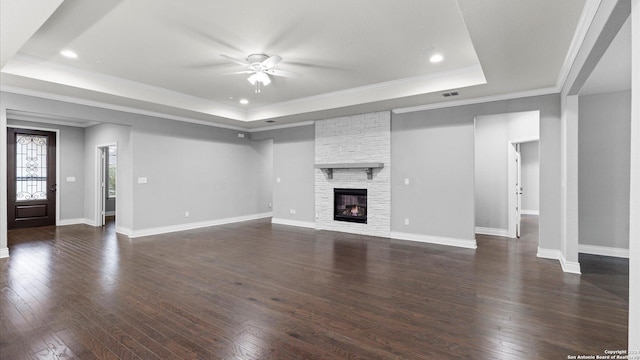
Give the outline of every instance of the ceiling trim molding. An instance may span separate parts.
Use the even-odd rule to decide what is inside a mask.
[[[43,123],[61,125],[65,126],[85,128],[98,124],[101,122],[81,119],[36,113],[9,109],[7,111],[7,119],[12,120]]]
[[[561,91],[555,87],[548,88],[544,88],[504,94],[473,98],[447,102],[400,108],[392,109],[392,113],[397,114],[409,113],[414,112],[444,108],[484,103],[530,97],[553,94],[557,94]]]
[[[247,121],[258,121],[278,117],[331,109],[341,107],[350,106],[402,97],[431,93],[445,90],[458,89],[476,85],[483,85],[487,82],[480,64],[426,75],[405,78],[383,82],[327,93],[320,94],[303,98],[280,102],[275,104],[251,109],[247,109]]]
[[[89,100],[73,97],[32,90],[1,85],[0,91],[15,94],[41,98],[51,100],[64,102],[87,106],[128,113],[171,120],[186,122],[215,127],[240,131],[247,131],[247,128],[221,124],[200,120],[179,116],[172,115],[130,107]]]
[[[278,125],[274,125],[256,128],[250,129],[246,131],[251,132],[249,133],[265,131],[282,129],[313,125],[316,122],[313,120],[309,120],[311,121],[306,121],[288,124]]]
[[[574,64],[580,49],[582,46],[588,32],[599,8],[602,0],[587,0],[579,20],[571,43],[566,58],[560,71],[556,82],[556,86],[559,90],[563,88],[568,78],[570,71]]]

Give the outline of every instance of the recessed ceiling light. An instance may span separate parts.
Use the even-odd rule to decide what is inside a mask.
[[[444,58],[443,55],[439,54],[435,54],[430,57],[430,62],[435,63],[441,62]]]
[[[250,102],[246,99],[241,99],[239,100],[240,104],[245,105],[246,105]]]
[[[78,54],[71,50],[66,49],[68,50],[64,50],[60,51],[60,54],[67,58],[74,59],[78,58]]]

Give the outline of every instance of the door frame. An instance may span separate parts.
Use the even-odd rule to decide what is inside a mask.
[[[56,212],[55,217],[55,226],[59,226],[60,222],[60,196],[62,185],[60,181],[60,170],[61,166],[60,161],[60,129],[48,128],[41,127],[27,126],[15,125],[7,124],[7,128],[34,130],[45,131],[55,133],[56,145],[56,155],[55,153],[56,161],[56,172],[55,179],[56,177],[57,190],[55,193],[55,197],[56,202],[55,209]],[[6,148],[7,144],[4,145]]]
[[[509,140],[507,145],[508,149],[508,187],[507,185],[508,193],[508,238],[516,238],[516,226],[517,222],[516,215],[512,210],[514,209],[517,199],[512,185],[516,182],[516,175],[517,175],[514,163],[515,161],[516,153],[515,149],[517,144],[539,141],[539,137],[532,137],[528,138],[522,138]]]
[[[102,190],[102,181],[104,181],[105,175],[105,170],[103,167],[103,162],[101,156],[105,152],[105,162],[108,155],[108,148],[112,146],[118,147],[117,141],[112,143],[100,144],[95,147],[94,190],[94,197],[95,201],[94,216],[93,222],[95,227],[100,227],[104,225],[104,215],[105,203],[104,194]],[[116,202],[116,228],[118,223],[117,210],[117,199]],[[118,187],[116,187],[116,200],[118,197]],[[118,177],[119,170],[116,170],[116,177]],[[107,149],[106,152],[102,149]],[[105,185],[105,191],[106,189],[106,183]]]

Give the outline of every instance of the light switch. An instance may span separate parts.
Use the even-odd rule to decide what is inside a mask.
[[[409,178],[405,178],[404,180],[404,184],[407,185],[409,185],[410,181],[409,182]]]
[[[71,176],[69,177],[67,177],[66,180],[68,182],[75,182],[76,180],[76,178]]]
[[[276,182],[279,183],[281,182],[281,178],[277,177],[279,178],[276,178]]]
[[[148,181],[147,177],[138,177],[138,184],[146,184]]]

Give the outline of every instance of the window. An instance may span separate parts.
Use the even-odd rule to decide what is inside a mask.
[[[116,198],[116,183],[117,161],[117,148],[114,146],[109,146],[108,150],[107,165],[108,170],[107,175],[108,198]]]

